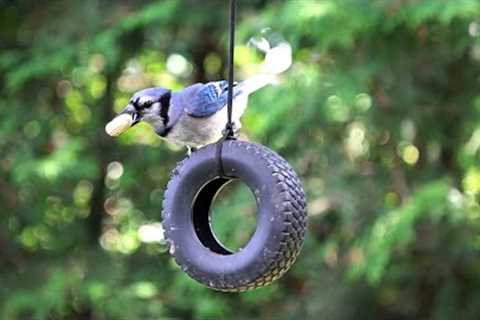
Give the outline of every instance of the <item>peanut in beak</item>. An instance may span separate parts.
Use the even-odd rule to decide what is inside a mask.
[[[134,121],[132,115],[128,114],[120,114],[120,115],[116,117],[106,125],[105,130],[108,135],[113,136],[118,136],[124,132],[132,126]]]

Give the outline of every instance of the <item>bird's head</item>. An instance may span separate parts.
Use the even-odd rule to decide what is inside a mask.
[[[112,121],[107,124],[106,129],[107,134],[113,136],[117,136],[124,132],[129,128],[135,125],[141,121],[144,121],[152,125],[156,132],[162,132],[166,126],[168,121],[168,112],[170,101],[171,91],[164,88],[157,87],[155,88],[149,88],[136,92],[131,98],[128,104]]]

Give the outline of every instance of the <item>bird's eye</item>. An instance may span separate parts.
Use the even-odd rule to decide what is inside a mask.
[[[153,103],[152,101],[148,100],[144,102],[143,101],[142,107],[145,108],[149,108]]]
[[[149,100],[143,100],[139,98],[136,99],[130,102],[131,103],[135,106],[135,108],[139,109],[143,109],[148,108],[153,104],[153,101]]]
[[[151,106],[154,102],[153,99],[145,97],[143,99],[139,99],[138,104],[141,109],[145,109],[151,107]]]

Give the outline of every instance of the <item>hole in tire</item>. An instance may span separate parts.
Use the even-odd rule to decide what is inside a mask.
[[[246,245],[253,235],[256,229],[256,203],[254,195],[246,184],[237,179],[228,183],[222,188],[211,206],[211,219],[210,223],[214,234],[218,241],[227,249],[232,252],[237,252],[246,246]]]
[[[255,197],[249,187],[244,183],[237,179],[233,179],[217,178],[209,182],[201,188],[197,195],[193,205],[193,221],[196,234],[201,243],[212,251],[219,254],[228,255],[239,251],[245,247],[255,232],[256,228],[256,213],[257,209]]]

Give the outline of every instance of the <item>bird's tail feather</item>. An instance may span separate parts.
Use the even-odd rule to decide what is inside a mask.
[[[267,50],[265,55],[265,59],[262,65],[261,73],[251,77],[240,83],[236,86],[235,91],[236,91],[248,94],[252,93],[262,88],[267,85],[277,82],[277,77],[291,66],[292,62],[292,53],[291,46],[285,42]]]
[[[276,46],[267,50],[265,55],[265,59],[262,68],[262,73],[273,75],[278,75],[284,72],[289,69],[292,64],[292,51],[291,47],[287,42],[283,42]]]
[[[243,81],[237,85],[234,89],[237,92],[241,94],[246,94],[248,95],[268,85],[276,82],[276,77],[275,75],[263,74],[259,74],[261,75],[256,75],[249,78]]]

